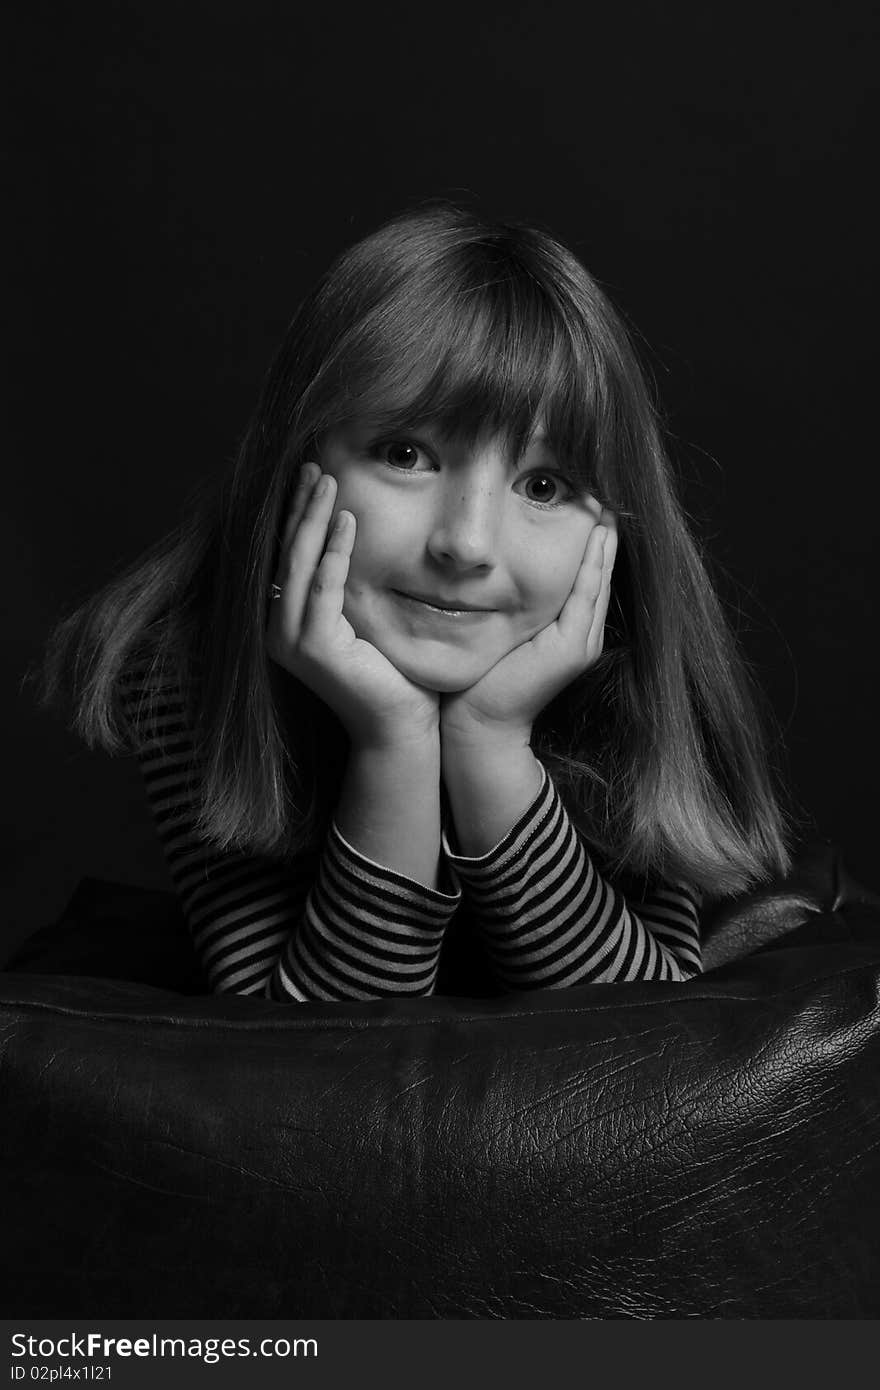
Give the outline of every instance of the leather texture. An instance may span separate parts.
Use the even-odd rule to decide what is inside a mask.
[[[705,925],[705,974],[684,984],[602,984],[487,998],[461,989],[422,1000],[298,1006],[203,993],[176,903],[166,894],[84,879],[62,919],[27,942],[0,973],[2,1177],[7,1206],[1,1297],[6,1316],[184,1318],[872,1318],[880,1316],[880,897],[854,882],[827,841],[807,845],[789,879],[716,909]]]

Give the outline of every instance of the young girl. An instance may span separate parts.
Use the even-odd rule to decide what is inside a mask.
[[[76,730],[93,746],[136,750],[175,887],[210,988],[292,1002],[559,988],[587,982],[684,981],[701,972],[699,912],[705,894],[726,897],[789,870],[788,827],[771,785],[756,696],[680,507],[645,382],[622,323],[576,256],[544,232],[434,203],[395,218],[342,255],[300,306],[269,375],[234,467],[217,488],[203,490],[182,526],[55,629],[45,660],[43,702],[51,702],[68,682]]]

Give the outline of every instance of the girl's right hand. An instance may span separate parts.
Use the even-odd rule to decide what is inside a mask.
[[[356,535],[356,520],[351,512],[341,511],[330,528],[336,494],[336,481],[311,462],[302,466],[289,519],[285,528],[276,580],[282,596],[271,601],[266,637],[268,655],[320,697],[338,716],[356,747],[398,747],[403,743],[439,734],[439,696],[410,682],[375,646],[359,638],[343,613],[345,586]]]

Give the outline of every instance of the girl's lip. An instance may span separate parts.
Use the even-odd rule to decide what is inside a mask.
[[[495,611],[487,608],[463,607],[456,607],[407,593],[403,591],[393,591],[396,596],[420,609],[445,617],[458,618],[477,618]]]

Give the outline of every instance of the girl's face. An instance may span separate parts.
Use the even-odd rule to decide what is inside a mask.
[[[316,461],[338,481],[336,510],[347,509],[357,518],[357,534],[346,586],[344,614],[359,637],[372,643],[410,680],[430,690],[449,693],[469,688],[506,655],[556,619],[571,590],[591,531],[601,518],[602,505],[567,481],[539,426],[518,469],[496,438],[485,438],[469,447],[447,440],[430,426],[390,437],[375,430],[367,419],[356,419],[326,434]]]

